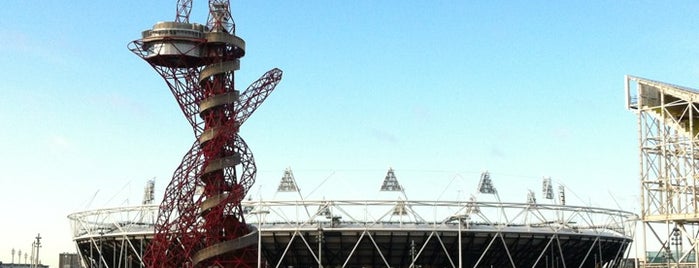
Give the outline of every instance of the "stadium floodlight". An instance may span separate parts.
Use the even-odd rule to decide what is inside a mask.
[[[328,219],[332,218],[332,213],[329,207],[329,204],[325,203],[327,204],[323,204],[318,207],[318,211],[317,214],[323,216]]]
[[[294,178],[292,171],[290,168],[286,168],[284,172],[283,176],[277,189],[277,192],[299,192],[299,189]]]
[[[467,209],[467,213],[476,214],[480,213],[480,207],[479,207],[475,196],[471,196],[467,202],[466,209]]]
[[[255,207],[254,205],[244,205],[243,208],[243,212],[247,214],[248,213],[252,213],[254,211]],[[247,203],[251,204],[252,202],[252,198],[250,197],[248,197],[247,201],[248,201]]]
[[[558,190],[559,190],[558,193],[559,204],[561,205],[565,205],[566,203],[565,191],[565,187],[563,185],[559,185]]]
[[[393,169],[389,168],[380,190],[381,191],[398,191],[402,192],[403,190],[402,186],[401,186],[396,177]]]
[[[407,211],[405,202],[401,200],[394,206],[393,210],[392,215],[398,215],[400,216],[407,215]]]
[[[535,193],[531,190],[529,190],[527,196],[527,203],[530,204],[536,204],[536,202]]]
[[[553,191],[553,187],[551,182],[551,178],[549,177],[545,177],[543,178],[542,193],[543,197],[546,199],[552,200],[554,195]]]
[[[154,198],[155,200],[154,189],[155,179],[150,179],[152,180],[148,180],[144,190],[144,194],[142,204],[144,205],[153,204]]]
[[[478,190],[480,193],[489,194],[495,194],[498,192],[497,191],[493,185],[491,178],[490,180],[490,175],[488,171],[486,171],[481,174],[480,182],[479,180]]]

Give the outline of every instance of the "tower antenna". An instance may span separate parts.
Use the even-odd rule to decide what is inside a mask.
[[[191,12],[192,6],[192,0],[177,0],[177,12],[175,22],[185,23],[189,23],[189,17]]]

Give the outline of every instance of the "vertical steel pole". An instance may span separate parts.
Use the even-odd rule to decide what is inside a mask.
[[[459,264],[459,268],[462,268],[462,238],[461,229],[462,217],[460,214],[458,221],[458,255],[459,261],[458,259]]]

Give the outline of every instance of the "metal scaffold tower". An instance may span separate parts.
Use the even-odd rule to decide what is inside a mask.
[[[625,76],[626,109],[634,111],[638,116],[640,151],[641,220],[643,227],[642,247],[646,260],[641,262],[641,267],[699,267],[699,260],[695,257],[699,244],[699,202],[696,197],[699,192],[699,91],[688,88],[638,77]]]

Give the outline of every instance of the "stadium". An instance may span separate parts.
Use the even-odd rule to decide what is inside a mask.
[[[614,209],[566,205],[564,187],[559,187],[556,199],[550,179],[544,179],[542,197],[552,204],[537,202],[533,192],[529,193],[527,203],[501,202],[487,171],[481,175],[476,194],[469,199],[448,201],[432,200],[409,200],[397,180],[393,170],[389,169],[379,190],[398,192],[400,197],[393,200],[305,200],[300,196],[294,200],[244,200],[246,222],[257,230],[258,267],[560,267],[621,267],[631,243],[634,223],[637,218],[633,213]],[[152,204],[153,183],[149,182],[143,204],[139,206],[100,209],[78,212],[69,215],[75,243],[85,267],[144,267],[143,256],[154,233],[154,225],[157,218],[158,206]],[[298,192],[298,187],[291,171],[287,168],[277,188],[277,192]],[[479,201],[477,197],[485,195],[495,196],[497,201]]]

